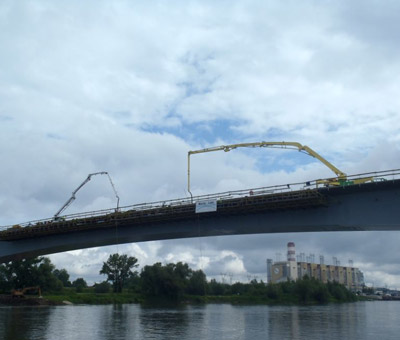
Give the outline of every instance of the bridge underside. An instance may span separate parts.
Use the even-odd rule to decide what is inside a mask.
[[[316,232],[339,231],[383,231],[400,230],[400,180],[389,181],[337,188],[322,188],[318,192],[325,197],[325,204],[315,206],[287,208],[286,209],[246,212],[242,211],[230,214],[223,214],[218,212],[199,214],[187,219],[166,221],[156,221],[144,224],[128,224],[106,228],[80,231],[69,233],[42,236],[16,240],[0,241],[0,262],[79,249],[117,244],[158,240],[224,235],[236,235],[268,233]]]

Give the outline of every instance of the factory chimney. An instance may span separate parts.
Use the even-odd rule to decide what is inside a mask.
[[[289,242],[287,245],[287,261],[296,261],[295,248],[295,243],[293,242]]]
[[[288,279],[291,280],[296,281],[298,278],[298,272],[296,259],[295,248],[295,243],[290,241],[287,245],[287,255],[288,267],[287,265],[288,273]]]

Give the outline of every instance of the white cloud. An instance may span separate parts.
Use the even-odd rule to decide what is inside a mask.
[[[397,56],[398,4],[394,2],[383,6],[373,1],[339,2],[324,4],[312,0],[300,3],[264,2],[205,2],[171,3],[93,2],[82,3],[37,1],[29,3],[3,2],[0,6],[0,43],[2,47],[0,70],[0,166],[0,226],[53,215],[90,172],[109,171],[124,205],[186,196],[186,151],[210,146],[248,141],[275,140],[297,141],[310,146],[345,172],[352,173],[400,168],[400,108],[398,78],[400,67]],[[332,176],[331,170],[303,155],[275,150],[236,150],[231,152],[196,155],[192,161],[192,191],[196,194],[288,183]],[[137,256],[141,265],[165,260],[165,244],[170,247],[168,253],[173,260],[184,259],[216,276],[222,271],[262,274],[264,263],[259,254],[265,250],[257,237],[248,237],[245,244],[237,244],[237,238],[210,241],[215,247],[199,256],[189,257],[195,244],[180,250],[180,241],[152,242],[118,248]],[[105,248],[54,255],[56,265],[65,266],[76,276],[82,274],[96,279],[101,262],[116,248]],[[81,191],[67,213],[114,206],[114,197],[106,178],[96,178]],[[371,252],[381,253],[380,246],[367,234],[362,234],[363,242],[370,245],[369,251],[359,247],[352,253],[361,264]],[[299,239],[311,238],[304,244],[335,254],[323,236],[311,234]],[[337,249],[345,251],[346,239],[337,234]],[[277,248],[272,242],[277,235],[261,237],[266,246]],[[232,251],[232,257],[217,258],[223,248]],[[374,262],[377,267],[389,259],[386,254]],[[380,279],[397,281],[396,275]],[[287,234],[278,238],[284,245]]]

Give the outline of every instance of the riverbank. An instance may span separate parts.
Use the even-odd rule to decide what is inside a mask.
[[[113,304],[124,304],[139,303],[150,306],[152,305],[156,306],[163,305],[207,304],[224,303],[235,305],[317,305],[321,303],[314,301],[299,302],[291,296],[280,300],[273,300],[265,297],[243,296],[184,296],[180,299],[156,298],[145,298],[137,294],[125,293],[118,294],[112,293],[103,294],[81,293],[76,294],[60,295],[46,295],[41,298],[36,297],[14,298],[10,296],[0,296],[0,305],[17,306],[50,306],[76,304],[94,305]],[[332,299],[326,303],[333,303],[363,301],[369,300],[361,297],[350,301],[340,301]]]
[[[45,298],[51,301],[58,303],[62,303],[65,301],[75,304],[94,304],[92,305],[101,304],[121,304],[138,303],[143,300],[140,295],[134,293],[124,292],[122,293],[75,293],[65,294],[49,295],[45,295]]]
[[[89,293],[62,294],[54,295],[46,295],[45,299],[56,304],[62,304],[67,301],[73,304],[87,304],[91,305],[112,304],[118,304],[141,303],[147,305],[182,304],[197,304],[220,303],[226,303],[234,305],[253,305],[257,304],[264,305],[316,305],[321,303],[312,299],[301,301],[294,296],[285,296],[278,299],[272,299],[265,296],[231,295],[218,296],[212,295],[201,296],[191,295],[187,295],[183,296],[178,299],[174,299],[163,297],[145,297],[139,294],[126,292],[124,293],[107,293],[103,294]],[[353,298],[342,300],[331,298],[323,303],[329,303],[352,302],[359,301],[356,296]]]
[[[78,289],[72,287],[64,288],[54,293],[44,293],[45,299],[55,303],[61,304],[65,302],[76,304],[117,304],[144,303],[150,305],[156,305],[160,303],[189,304],[223,303],[238,304],[293,305],[314,305],[321,304],[359,301],[358,297],[343,286],[335,282],[323,283],[313,279],[304,278],[295,282],[289,281],[276,284],[265,284],[261,282],[253,281],[248,284],[238,283],[231,285],[218,283],[214,280],[198,287],[193,286],[196,293],[184,293],[185,289],[170,289],[147,290],[148,286],[137,285],[132,289],[125,289],[120,293],[113,293],[108,289],[102,292],[98,286]],[[27,299],[33,296],[27,296],[19,299]]]
[[[13,306],[50,306],[61,305],[65,304],[61,301],[55,301],[53,300],[40,297],[25,297],[21,298],[17,297],[13,297],[10,295],[1,295],[0,298],[0,305]]]

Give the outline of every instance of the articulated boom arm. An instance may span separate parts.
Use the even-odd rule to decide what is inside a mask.
[[[103,171],[104,172],[100,172],[89,174],[88,176],[72,193],[72,195],[68,200],[57,212],[54,216],[54,219],[57,219],[60,214],[76,199],[76,193],[86,184],[90,181],[92,176],[99,175],[107,175],[109,179],[111,185],[113,189],[115,195],[117,199],[117,210],[119,207],[119,197],[109,174],[108,173]]]
[[[244,147],[248,147],[252,148],[259,147],[282,148],[287,149],[296,149],[300,151],[304,152],[320,161],[324,164],[338,176],[338,180],[343,180],[344,182],[347,178],[347,175],[341,171],[312,149],[297,142],[266,142],[262,141],[264,142],[246,143],[227,145],[225,145],[214,147],[197,150],[188,152],[188,192],[190,193],[190,156],[193,154],[203,153],[217,151],[222,151],[228,152],[234,149]]]

